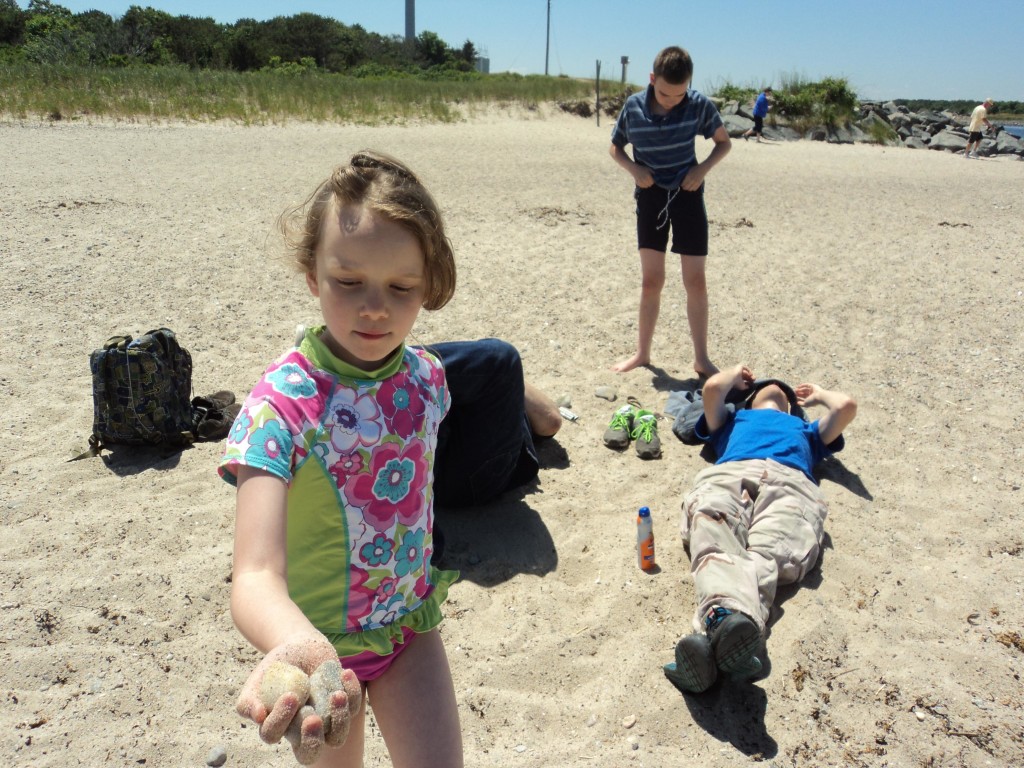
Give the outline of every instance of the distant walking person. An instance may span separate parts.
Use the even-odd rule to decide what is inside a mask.
[[[769,98],[773,92],[771,86],[765,88],[758,96],[755,101],[753,112],[754,126],[742,134],[743,137],[746,141],[750,135],[756,135],[758,143],[761,141],[763,133],[763,122],[769,111],[771,104]]]
[[[987,117],[988,111],[995,105],[991,98],[986,98],[984,102],[976,107],[972,112],[969,128],[969,135],[967,144],[964,154],[964,158],[978,158],[978,151],[982,138],[982,123],[990,130],[994,127]],[[973,154],[971,151],[972,144],[974,148]]]

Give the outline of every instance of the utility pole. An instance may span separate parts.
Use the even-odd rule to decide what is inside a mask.
[[[549,65],[548,67],[549,59],[550,35],[550,22],[551,0],[547,0],[547,34],[545,56],[545,69],[544,73],[547,77],[549,73]]]
[[[406,0],[405,5],[405,38],[407,43],[414,42],[416,37],[415,28],[415,0]]]

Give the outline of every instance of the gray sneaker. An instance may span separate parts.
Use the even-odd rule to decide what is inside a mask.
[[[705,634],[691,634],[681,638],[676,647],[675,652],[676,661],[665,665],[663,669],[666,678],[680,691],[691,693],[700,693],[705,691],[715,683],[718,672],[710,641]]]
[[[616,410],[604,434],[603,439],[605,445],[614,449],[625,449],[629,444],[635,416],[640,411],[633,403],[629,403]]]
[[[752,619],[741,613],[732,612],[717,607],[716,615],[709,621],[705,619],[711,647],[717,667],[724,673],[739,679],[743,679],[755,676],[762,668],[760,660],[757,656],[762,640],[760,631]]]
[[[652,459],[660,457],[661,453],[660,439],[657,433],[656,415],[649,411],[639,411],[634,418],[631,436],[635,442],[635,449],[638,456],[643,459]]]

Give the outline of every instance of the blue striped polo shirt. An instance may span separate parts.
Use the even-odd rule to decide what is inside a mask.
[[[649,85],[646,91],[636,93],[627,98],[612,133],[612,143],[621,148],[628,144],[633,144],[633,161],[651,170],[656,185],[670,190],[678,188],[688,169],[696,164],[695,141],[697,134],[709,140],[723,123],[716,107],[706,96],[693,89],[688,89],[685,99],[664,115],[652,114],[648,106],[655,102],[653,86]]]

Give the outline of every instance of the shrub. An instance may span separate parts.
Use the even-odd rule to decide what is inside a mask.
[[[278,56],[271,56],[267,67],[263,67],[261,71],[284,75],[300,75],[316,73],[318,69],[316,61],[313,57],[302,57],[298,62],[284,61]]]
[[[884,145],[888,145],[893,143],[897,140],[898,135],[891,125],[880,121],[873,121],[867,125],[867,133],[873,143]]]
[[[741,104],[745,104],[753,101],[760,92],[760,90],[749,86],[740,86],[725,80],[724,82],[709,89],[710,94],[715,98],[723,102],[736,101]]]

